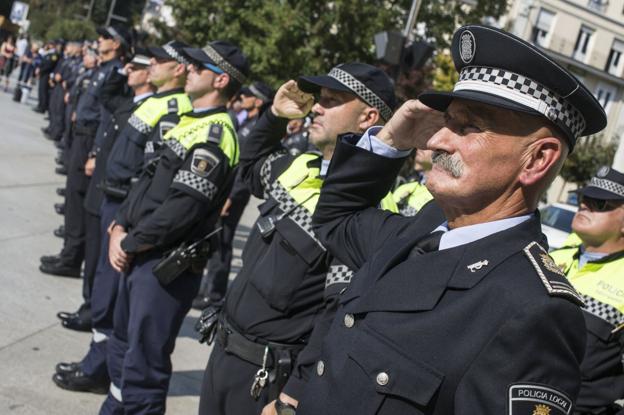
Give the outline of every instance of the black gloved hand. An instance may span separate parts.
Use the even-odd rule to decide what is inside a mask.
[[[212,344],[215,336],[219,318],[219,316],[222,306],[221,304],[212,304],[202,311],[202,314],[195,324],[195,329],[199,335],[199,343],[205,343],[208,345]]]

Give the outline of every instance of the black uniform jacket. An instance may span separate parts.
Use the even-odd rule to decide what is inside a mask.
[[[176,246],[183,241],[192,241],[202,237],[211,230],[216,220],[220,192],[230,191],[232,170],[228,159],[219,146],[211,142],[199,143],[186,151],[174,138],[170,138],[159,152],[159,158],[153,176],[144,171],[139,180],[132,189],[117,213],[115,221],[126,228],[128,232],[121,245],[126,252],[135,252],[143,247],[151,247],[163,251]],[[195,156],[206,152],[218,160],[208,174],[197,174],[194,164]],[[227,111],[223,106],[211,110],[187,114],[187,116],[201,118],[214,113]],[[197,189],[205,189],[204,193]]]
[[[407,218],[372,209],[389,189],[403,160],[381,157],[345,142],[339,142],[314,217],[317,233],[327,248],[356,273],[349,287],[341,296],[339,310],[325,338],[316,375],[311,378],[302,396],[297,414],[497,414],[569,414],[578,392],[580,381],[580,366],[585,344],[584,322],[578,302],[580,298],[560,273],[553,272],[544,250],[537,243],[543,240],[538,215],[514,227],[461,246],[407,258],[418,240],[427,235],[443,221],[435,202],[429,204],[415,217]]]
[[[127,87],[127,77],[120,74],[114,71],[103,86],[101,92],[101,100],[104,107],[113,114],[107,129],[103,133],[101,145],[96,154],[96,164],[95,169],[91,178],[85,200],[85,208],[91,213],[99,216],[100,207],[102,203],[104,195],[100,187],[101,182],[104,178],[107,164],[107,160],[111,150],[122,130],[123,131],[132,112],[142,101],[134,104],[131,89]]]
[[[243,266],[226,295],[225,312],[231,324],[251,338],[257,337],[266,341],[294,344],[304,344],[312,329],[315,318],[323,304],[323,292],[328,263],[327,252],[313,234],[310,215],[300,206],[281,220],[277,221],[275,231],[269,237],[262,237],[256,225],[253,226],[242,255]],[[278,215],[293,207],[292,201],[276,180],[291,164],[294,158],[281,148],[280,142],[286,128],[287,120],[278,118],[267,110],[259,119],[249,137],[241,148],[240,167],[241,176],[254,196],[266,199],[259,207],[261,218],[270,215]]]

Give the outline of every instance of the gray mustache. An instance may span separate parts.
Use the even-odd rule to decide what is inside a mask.
[[[440,150],[434,150],[432,156],[432,163],[436,165],[451,174],[454,178],[458,178],[462,176],[464,166],[462,162],[459,157]]]

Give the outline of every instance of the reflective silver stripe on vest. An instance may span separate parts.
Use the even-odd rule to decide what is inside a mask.
[[[166,144],[179,158],[184,159],[186,154],[186,150],[183,145],[176,140],[174,139],[170,139],[165,141]]]
[[[264,191],[264,198],[268,200],[270,188],[270,182],[272,170],[272,163],[278,159],[285,156],[288,153],[281,151],[270,154],[262,165],[260,171],[260,181],[263,187]]]
[[[200,193],[211,201],[217,192],[217,188],[211,181],[206,178],[203,178],[193,173],[186,170],[179,170],[173,180],[173,183],[178,183],[186,186]]]
[[[582,295],[586,305],[585,310],[615,326],[619,325],[624,323],[624,314],[614,307],[608,304],[602,302],[587,295]]]
[[[325,288],[335,284],[349,284],[351,280],[354,273],[345,265],[339,264],[341,265],[331,265],[327,274],[325,285]]]
[[[325,248],[317,238],[312,228],[312,217],[308,210],[302,206],[297,206],[298,204],[290,195],[286,190],[279,182],[275,181],[271,185],[269,193],[279,204],[280,209],[284,212],[289,211],[294,208],[295,209],[286,216],[294,222],[303,230],[325,251]]]
[[[152,131],[152,127],[150,126],[139,118],[134,114],[132,114],[130,118],[128,120],[128,124],[130,125],[141,133],[144,134],[148,134]]]

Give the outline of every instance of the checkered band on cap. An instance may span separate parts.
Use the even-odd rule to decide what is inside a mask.
[[[336,67],[329,72],[328,76],[332,77],[350,89],[364,101],[371,106],[377,108],[380,112],[381,117],[387,122],[392,116],[393,111],[391,109],[381,98],[360,81],[350,74]]]
[[[236,79],[241,84],[245,83],[246,77],[243,73],[233,66],[228,62],[210,45],[206,45],[203,50],[210,59],[214,61],[217,66]]]
[[[185,65],[189,65],[190,63],[185,57],[168,44],[164,44],[163,48],[167,54],[168,54],[174,59],[178,62]]]
[[[618,183],[607,179],[594,177],[591,180],[591,181],[589,186],[599,188],[618,195],[624,198],[624,185]]]
[[[470,66],[462,69],[459,79],[454,88],[454,92],[465,90],[487,93],[504,98],[530,108],[542,114],[556,125],[572,135],[575,139],[579,137],[585,128],[586,122],[582,114],[561,96],[542,85],[524,76],[502,69],[487,67]]]

